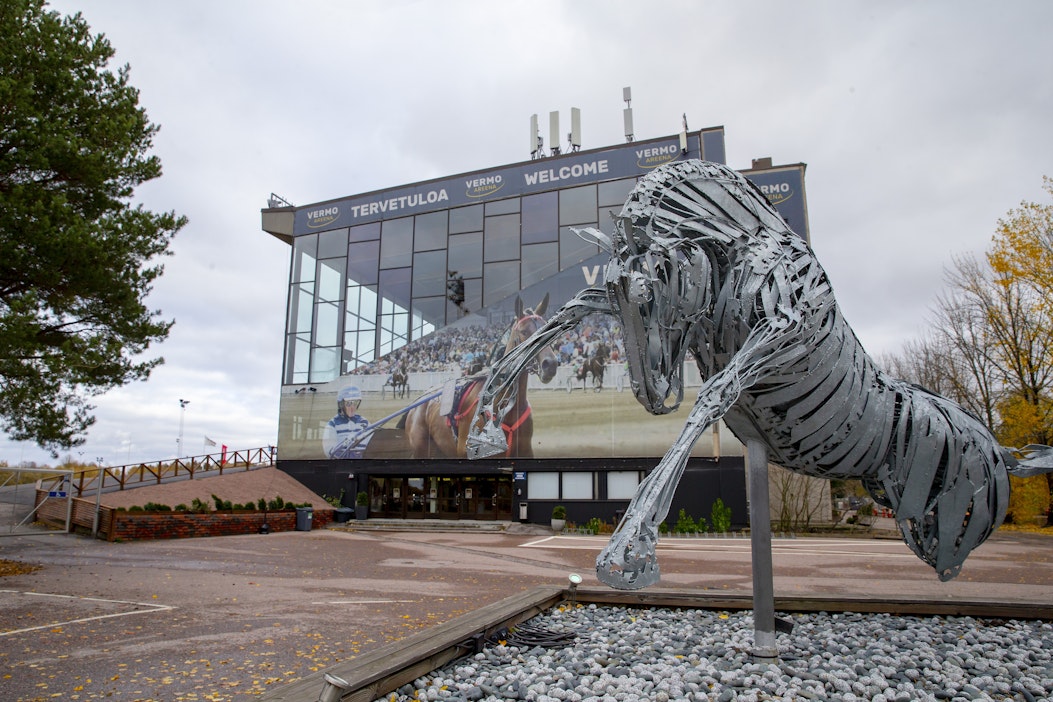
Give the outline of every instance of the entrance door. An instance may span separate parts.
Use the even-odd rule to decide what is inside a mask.
[[[415,505],[419,500],[424,508],[422,516],[430,518],[450,519],[511,520],[513,488],[511,477],[472,476],[448,477],[432,476],[421,482],[425,487],[418,496],[415,479],[408,479],[406,487],[406,516],[414,516]]]
[[[404,484],[404,496],[405,514],[406,518],[415,519],[425,518],[428,503],[425,492],[425,479],[421,478],[406,478]]]
[[[512,482],[510,478],[504,477],[474,476],[461,478],[462,494],[462,518],[485,520],[510,520],[512,507]]]
[[[495,479],[488,477],[464,477],[461,482],[462,487],[463,503],[462,517],[468,519],[493,520],[496,496],[495,487]]]
[[[498,520],[511,520],[512,516],[513,487],[511,479],[506,477],[498,477],[496,480],[496,490],[494,502],[495,506],[495,511],[494,518]]]
[[[461,507],[460,486],[458,479],[449,477],[436,477],[431,479],[435,488],[436,502],[436,517],[447,519],[456,519],[460,518]]]
[[[369,483],[370,502],[369,507],[370,514],[377,517],[400,518],[404,517],[402,497],[403,493],[403,478],[371,476]]]

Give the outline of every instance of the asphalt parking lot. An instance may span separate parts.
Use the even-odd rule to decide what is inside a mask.
[[[570,572],[583,574],[586,585],[599,586],[593,574],[594,558],[605,542],[604,537],[554,536],[538,528],[515,528],[514,533],[350,532],[336,529],[158,542],[111,543],[45,531],[0,538],[0,558],[40,568],[0,578],[0,700],[242,700],[475,609],[542,584],[564,584]],[[776,538],[773,544],[776,595],[802,593],[1010,601],[1048,604],[1053,601],[1053,542],[1049,536],[1000,532],[971,555],[958,579],[944,584],[897,539]],[[664,539],[658,551],[663,570],[662,587],[695,591],[750,592],[749,539],[733,539]]]

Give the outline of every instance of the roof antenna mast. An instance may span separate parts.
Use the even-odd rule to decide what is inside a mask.
[[[623,111],[624,129],[627,143],[632,143],[634,140],[633,122],[631,104],[631,87],[623,87],[623,101],[626,103],[626,107]]]

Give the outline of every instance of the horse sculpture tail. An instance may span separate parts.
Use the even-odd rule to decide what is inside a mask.
[[[1053,472],[1053,447],[1037,444],[1030,444],[1020,449],[1008,449],[1009,451],[1023,455],[1024,459],[1017,459],[1007,460],[1007,472],[1012,476],[1022,478]]]

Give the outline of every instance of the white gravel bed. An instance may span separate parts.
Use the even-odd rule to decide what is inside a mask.
[[[802,700],[913,702],[919,700],[1053,700],[1053,623],[1030,620],[1001,620],[966,617],[916,617],[881,614],[778,614],[793,623],[792,634],[778,634],[779,660],[774,663],[755,663],[750,653],[753,641],[753,613],[686,609],[643,609],[590,605],[565,605],[536,617],[481,652],[461,658],[380,699],[390,702],[408,700],[579,702],[611,702],[689,700],[715,701]]]

